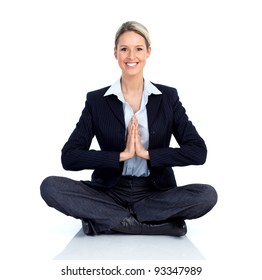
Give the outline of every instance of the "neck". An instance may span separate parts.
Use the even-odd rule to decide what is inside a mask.
[[[130,76],[128,79],[124,77],[122,77],[121,82],[122,90],[124,94],[142,94],[144,85],[144,81],[142,76],[140,77],[134,77],[130,78]]]

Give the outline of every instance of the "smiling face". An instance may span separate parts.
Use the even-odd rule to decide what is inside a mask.
[[[132,76],[143,75],[143,69],[146,63],[146,59],[150,56],[151,48],[147,48],[145,40],[142,36],[133,31],[127,31],[120,36],[116,47],[114,51],[115,56],[122,71],[122,76]]]

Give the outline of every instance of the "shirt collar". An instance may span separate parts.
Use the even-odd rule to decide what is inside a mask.
[[[103,96],[116,95],[120,101],[125,102],[121,88],[121,83],[119,78],[106,92]],[[144,79],[144,94],[148,96],[152,94],[158,95],[163,93],[162,92],[148,80]]]

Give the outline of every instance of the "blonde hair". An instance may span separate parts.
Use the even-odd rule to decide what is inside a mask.
[[[150,47],[151,43],[149,33],[146,27],[140,23],[135,21],[126,21],[128,22],[123,23],[118,30],[115,36],[115,48],[117,48],[118,40],[120,36],[124,33],[128,31],[132,31],[142,36],[145,40],[146,45],[147,49]]]

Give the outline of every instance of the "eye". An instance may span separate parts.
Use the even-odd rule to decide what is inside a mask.
[[[137,50],[138,51],[142,51],[144,49],[142,47],[138,47]]]
[[[126,49],[128,48],[124,47],[120,49],[122,52],[126,52],[128,50]]]

